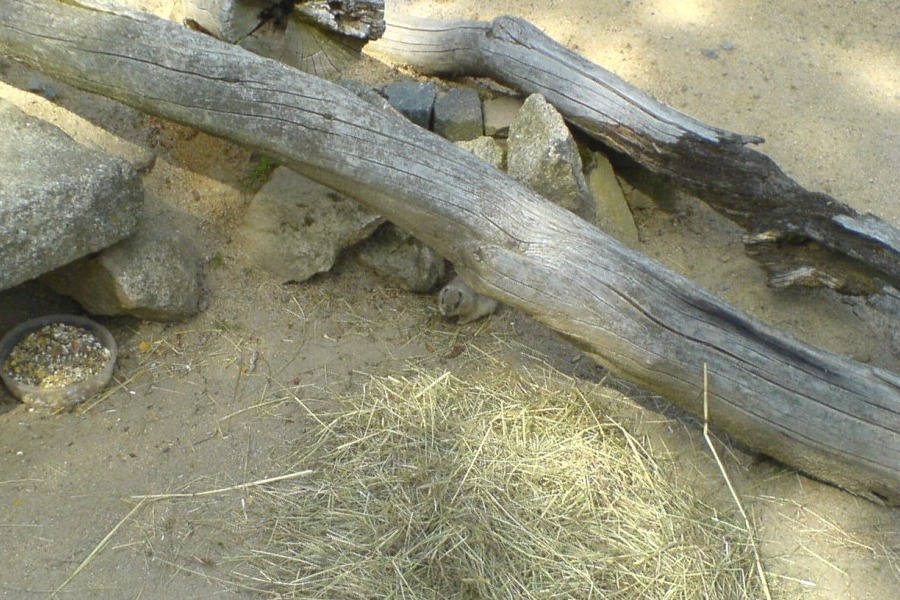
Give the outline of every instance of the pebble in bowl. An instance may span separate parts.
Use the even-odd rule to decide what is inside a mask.
[[[71,315],[49,315],[27,321],[9,331],[0,341],[0,378],[14,396],[30,407],[57,412],[70,410],[101,391],[111,380],[117,356],[117,345],[113,336],[105,327],[86,317]]]

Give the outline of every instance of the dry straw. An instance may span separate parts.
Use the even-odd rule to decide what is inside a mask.
[[[296,455],[291,470],[313,469],[307,478],[257,489],[257,506],[271,525],[270,545],[254,551],[255,580],[264,582],[275,596],[289,598],[519,599],[523,598],[738,599],[759,597],[751,537],[740,517],[704,504],[673,479],[671,465],[653,458],[643,443],[618,422],[604,416],[600,396],[559,375],[503,372],[481,373],[469,383],[447,373],[372,379],[364,394],[343,399],[344,409],[326,419],[309,446]]]

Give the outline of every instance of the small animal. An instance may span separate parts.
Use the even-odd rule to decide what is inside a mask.
[[[462,325],[489,315],[497,309],[498,302],[490,298],[478,294],[465,283],[461,277],[457,276],[439,292],[439,307],[441,314],[445,317],[458,317],[457,323]]]

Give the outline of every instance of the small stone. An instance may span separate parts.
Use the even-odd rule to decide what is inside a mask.
[[[502,144],[492,137],[484,136],[471,140],[456,142],[456,145],[470,152],[476,156],[500,170],[505,170],[506,166],[506,156],[505,149]]]
[[[412,81],[403,81],[384,85],[383,92],[391,106],[417,125],[426,129],[431,127],[432,117],[436,96],[436,85],[430,82],[423,83]]]
[[[699,52],[705,57],[711,59],[719,59],[719,54],[717,50],[709,48],[704,48]]]
[[[465,88],[454,88],[445,93],[437,96],[434,107],[434,132],[451,141],[461,141],[473,139],[484,135],[482,108],[480,99],[476,90]]]
[[[593,222],[592,200],[582,172],[582,163],[577,146],[561,115],[540,94],[533,94],[527,98],[510,129],[507,164],[509,174],[549,200]]]
[[[719,47],[723,50],[728,52],[733,51],[735,47],[733,43],[731,41],[725,40],[721,42],[720,43]]]

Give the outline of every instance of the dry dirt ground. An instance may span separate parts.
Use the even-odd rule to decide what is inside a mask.
[[[210,490],[284,474],[283,459],[312,426],[304,407],[326,406],[335,394],[358,389],[370,374],[398,373],[416,367],[462,373],[490,348],[513,368],[543,362],[588,381],[600,381],[605,373],[526,318],[506,308],[486,321],[458,327],[439,318],[433,297],[401,293],[349,261],[303,285],[284,285],[253,268],[231,237],[259,181],[259,158],[239,147],[62,86],[54,103],[0,84],[0,92],[32,112],[52,117],[75,133],[97,125],[158,153],[156,165],[144,175],[148,210],[175,210],[183,231],[196,239],[206,257],[203,312],[184,324],[161,324],[122,319],[105,320],[118,338],[122,354],[114,387],[77,413],[52,416],[31,413],[0,392],[0,536],[3,553],[0,598],[46,598],[72,575],[59,598],[256,598],[228,583],[235,571],[252,574],[243,556],[266,541],[252,523],[253,488],[182,500],[137,500],[137,495]],[[507,12],[528,18],[552,36],[674,106],[717,126],[767,137],[763,149],[799,182],[900,225],[900,12],[894,0],[778,2],[774,0],[579,1],[417,2],[388,0],[391,9],[442,18],[487,18]],[[778,596],[819,600],[896,598],[900,589],[900,512],[874,505],[770,463],[732,451],[726,457],[740,495],[757,525],[763,562]],[[746,310],[811,343],[900,373],[900,326],[873,320],[862,302],[819,291],[771,292],[758,268],[741,254],[739,230],[694,200],[677,196],[667,207],[637,213],[643,250]],[[685,476],[726,498],[725,486],[706,455],[700,429],[642,391],[608,379],[631,399],[627,418],[659,455],[669,454],[684,465]],[[0,294],[0,331],[33,314],[67,308],[64,301],[33,285]],[[24,85],[30,74],[0,57],[3,79]],[[133,0],[131,4],[169,17],[173,1]],[[718,59],[705,56],[703,50],[717,49]]]

